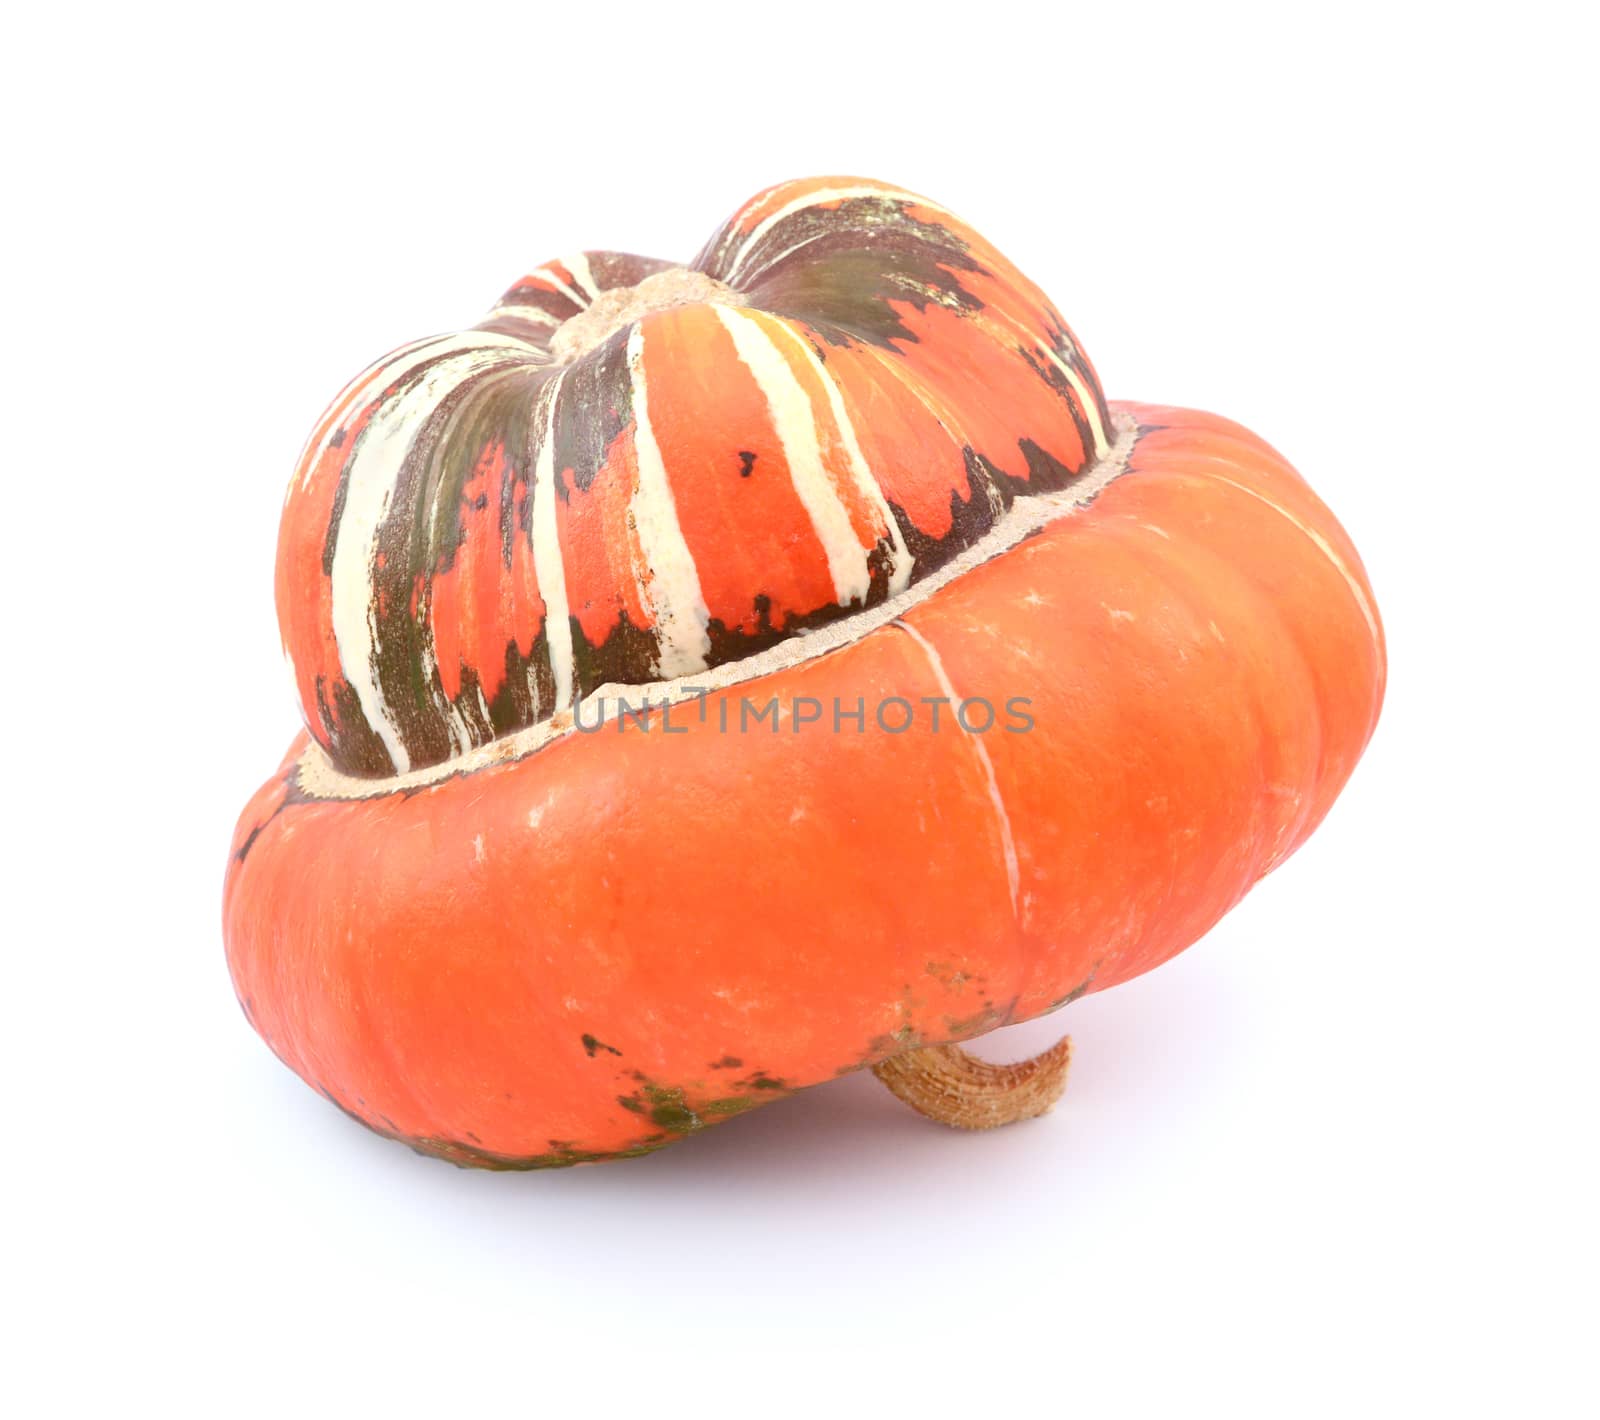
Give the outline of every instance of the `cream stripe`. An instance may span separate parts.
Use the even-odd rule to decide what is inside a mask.
[[[342,673],[356,695],[366,719],[380,737],[399,773],[408,771],[410,760],[376,677],[376,611],[372,583],[379,531],[386,517],[405,460],[427,418],[449,391],[471,376],[506,359],[506,348],[520,350],[520,342],[477,332],[456,338],[472,340],[473,347],[442,356],[408,388],[380,405],[364,429],[346,467],[344,504],[337,533],[331,572],[331,619]]]
[[[562,324],[562,318],[554,315],[536,306],[524,304],[502,304],[494,306],[483,320],[516,319],[555,327]]]
[[[906,202],[951,216],[947,209],[911,193],[874,186],[856,186],[816,190],[795,198],[758,223],[741,242],[738,255],[723,279],[730,284],[734,282],[759,243],[776,224],[805,209],[827,203],[863,197]]]
[[[1348,567],[1332,544],[1316,530],[1308,526],[1279,504],[1246,485],[1212,471],[1208,470],[1201,476],[1233,487],[1270,507],[1312,541],[1324,554],[1346,582],[1368,626],[1375,645],[1382,639],[1375,611],[1360,581]]]
[[[876,478],[869,467],[835,381],[812,345],[787,323],[778,320],[776,326],[809,363],[827,396],[832,417],[846,451],[850,472],[859,491],[874,509],[880,524],[880,537],[887,535],[893,550],[887,585],[892,596],[909,584],[914,560],[906,545],[900,528]]]
[[[972,745],[984,775],[1000,833],[1011,904],[1015,917],[1019,907],[1019,866],[1010,819],[1001,795],[991,760],[981,735],[967,731],[957,719],[958,727]],[[950,702],[953,717],[962,698],[956,691],[934,646],[905,621],[896,619],[892,624],[912,638],[924,651],[943,694]]]
[[[531,520],[531,541],[535,580],[545,607],[546,648],[556,694],[555,710],[567,709],[575,695],[573,642],[557,518],[554,447],[554,419],[564,374],[555,376],[548,385],[533,478]]]
[[[1108,435],[1100,416],[1098,401],[1084,379],[1068,362],[1064,361],[1047,340],[1040,342],[1040,346],[1065,377],[1078,397],[1078,403],[1091,427],[1094,447],[1086,452],[1091,460],[1103,457],[1110,445]]]
[[[569,284],[562,280],[548,267],[540,267],[531,272],[525,280],[541,279],[556,288],[570,299],[581,309],[587,307],[589,302]]]
[[[567,268],[576,283],[589,299],[584,304],[588,304],[598,297],[600,292],[595,282],[586,256],[581,253],[561,259],[561,264]]]
[[[812,402],[768,333],[765,322],[725,306],[713,306],[714,313],[731,335],[740,359],[750,371],[767,402],[795,488],[823,548],[839,605],[865,601],[871,585],[867,554],[857,538],[846,509],[824,464]]]
[[[768,272],[806,247],[830,235],[826,229],[812,232],[801,239],[763,258],[754,276]]]
[[[632,391],[638,483],[629,507],[645,565],[633,569],[643,604],[650,609],[658,644],[658,674],[669,677],[691,674],[705,667],[711,651],[706,628],[709,618],[694,560],[682,532],[664,462],[649,419],[647,387],[643,363],[644,321],[633,326],[626,343]]]
[[[452,755],[468,753],[474,746],[471,728],[467,720],[465,711],[459,703],[451,700],[441,686],[433,695],[439,718],[443,723],[452,745]],[[424,683],[432,690],[438,681],[439,666],[435,647],[431,635],[423,643],[419,656],[420,671]]]
[[[326,432],[317,448],[318,453],[330,437],[341,429],[356,401],[356,396],[367,387],[380,391],[392,382],[392,372],[412,367],[419,362],[408,358],[442,343],[461,340],[460,335],[439,335],[412,342],[390,353],[365,369],[346,384],[318,421],[302,450],[298,464],[300,488],[308,487],[319,461],[311,456],[313,452],[312,438],[327,419]],[[293,493],[296,479],[291,478],[285,500]],[[379,383],[379,376],[390,375]],[[489,340],[498,338],[490,334]]]

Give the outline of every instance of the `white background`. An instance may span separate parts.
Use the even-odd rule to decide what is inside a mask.
[[[1593,1415],[1596,1173],[1595,682],[1596,285],[1594,37],[1580,5],[1188,6],[768,6],[542,7],[121,8],[9,19],[5,71],[7,746],[5,989],[7,1391],[20,1413],[416,1413],[793,1413]],[[232,822],[295,728],[270,602],[282,486],[314,416],[356,367],[408,338],[469,323],[518,274],[569,249],[607,245],[686,260],[734,205],[775,179],[824,172],[875,175],[929,194],[970,219],[1054,295],[1114,395],[1211,407],[1252,425],[1300,465],[1362,548],[1391,637],[1391,697],[1368,756],[1320,833],[1203,942],[1159,972],[984,1045],[998,1059],[1074,1031],[1080,1051],[1066,1102],[1047,1120],[976,1138],[923,1123],[862,1076],[821,1088],[639,1162],[529,1176],[462,1173],[361,1132],[289,1075],[253,1037],[231,997],[219,934],[220,885]]]

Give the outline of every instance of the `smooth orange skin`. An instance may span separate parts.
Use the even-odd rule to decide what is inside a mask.
[[[372,1127],[459,1162],[526,1167],[653,1148],[735,1111],[920,1045],[968,1038],[1150,970],[1198,938],[1321,821],[1369,739],[1383,698],[1384,646],[1345,574],[1372,600],[1358,556],[1332,515],[1276,451],[1237,425],[1207,414],[1128,404],[1113,406],[1145,427],[1127,471],[1089,504],[931,595],[903,619],[935,648],[960,696],[1031,697],[1032,732],[982,735],[1015,846],[1019,894],[1013,911],[999,818],[974,740],[921,707],[911,733],[816,726],[720,734],[714,695],[705,720],[674,710],[670,734],[633,725],[559,739],[522,760],[365,801],[283,801],[306,735],[241,816],[225,891],[224,929],[235,988],[255,1028],[300,1076]],[[732,703],[811,696],[826,704],[942,694],[926,654],[907,632],[888,625],[831,654],[725,692]]]

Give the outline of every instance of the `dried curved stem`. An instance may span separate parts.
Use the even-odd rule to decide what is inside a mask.
[[[1047,1113],[1064,1092],[1072,1051],[1070,1036],[1064,1038],[1050,1049],[1028,1060],[1012,1064],[995,1064],[979,1059],[954,1044],[926,1047],[896,1056],[872,1066],[874,1074],[899,1098],[925,1116],[955,1128],[990,1129]]]

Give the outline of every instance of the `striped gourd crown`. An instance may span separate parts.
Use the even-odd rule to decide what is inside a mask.
[[[1110,419],[1093,368],[1045,296],[978,235],[936,204],[881,183],[821,178],[771,187],[738,210],[688,267],[605,251],[549,262],[515,284],[476,327],[408,345],[372,365],[345,388],[316,425],[288,490],[280,536],[276,590],[281,633],[309,731],[344,773],[375,778],[435,766],[564,712],[604,685],[645,686],[733,661],[897,595],[983,537],[1017,497],[1064,488],[1106,452]]]

